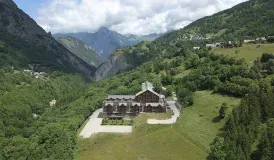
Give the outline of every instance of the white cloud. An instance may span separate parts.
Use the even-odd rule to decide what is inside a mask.
[[[160,33],[165,32],[171,29],[179,29],[199,18],[213,14],[217,12],[231,7],[246,0],[51,0],[38,9],[38,23],[46,30],[55,33],[59,32],[63,33],[70,32],[84,32],[82,31],[92,32],[96,31],[100,27],[104,26],[121,33],[145,34],[154,33]]]

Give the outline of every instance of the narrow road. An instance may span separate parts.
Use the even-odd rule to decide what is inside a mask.
[[[164,120],[148,119],[147,122],[149,124],[171,124],[176,123],[177,119],[180,115],[180,112],[175,105],[175,101],[169,101],[166,103],[168,103],[170,108],[172,109],[174,114],[170,119]]]
[[[94,134],[102,132],[107,133],[131,133],[132,131],[132,126],[116,126],[106,125],[102,126],[101,123],[103,119],[104,118],[98,118],[99,113],[102,112],[102,108],[101,108],[97,110],[89,117],[89,119],[87,123],[83,129],[80,134],[80,137],[87,138],[88,138],[94,135]],[[174,114],[170,119],[164,120],[148,119],[147,122],[149,124],[171,124],[176,123],[177,119],[180,115],[180,111],[176,108],[175,103],[175,101],[168,101],[169,106],[173,111]]]
[[[102,126],[101,123],[103,119],[104,118],[98,118],[99,113],[102,112],[102,108],[97,110],[89,117],[89,121],[88,122],[83,129],[80,134],[80,137],[87,138],[88,138],[94,135],[94,134],[102,132],[107,133],[128,133],[132,132],[132,126],[110,126],[106,125]]]

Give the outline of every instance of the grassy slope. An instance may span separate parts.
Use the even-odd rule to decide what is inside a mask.
[[[252,44],[248,45],[243,45],[243,47],[229,49],[223,48],[214,48],[212,51],[217,54],[220,54],[227,55],[239,58],[245,58],[248,63],[252,62],[258,58],[264,53],[274,53],[274,44]],[[235,52],[237,50],[241,51],[239,52],[240,53],[236,55]],[[258,45],[262,45],[258,48],[257,47]]]
[[[216,13],[211,16],[207,16],[195,21],[183,28],[166,34],[155,40],[161,42],[174,42],[178,41],[183,40],[188,36],[195,35],[202,35],[208,38],[214,39],[218,41],[222,40],[234,40],[235,38],[240,39],[252,38],[264,36],[274,33],[273,20],[272,16],[274,12],[273,8],[274,4],[274,0],[249,0],[239,4],[229,9]]]
[[[239,104],[240,100],[235,98],[224,96],[217,94],[212,94],[211,91],[198,91],[195,95],[194,104],[193,106],[185,108],[183,113],[178,122],[173,127],[177,132],[183,135],[194,142],[198,146],[204,150],[208,152],[210,143],[212,143],[216,135],[220,133],[220,129],[224,126],[225,120],[219,121],[218,117],[220,108],[222,103],[225,102],[229,105],[228,114],[230,114],[232,110],[232,106]]]
[[[107,160],[140,159],[161,160],[159,159],[188,160],[205,159],[207,155],[207,150],[209,149],[209,145],[220,131],[220,130],[224,124],[224,121],[216,123],[212,122],[218,114],[219,108],[224,101],[231,105],[235,105],[239,103],[238,99],[221,96],[216,94],[212,94],[208,91],[198,91],[195,96],[195,104],[191,107],[185,108],[183,113],[176,124],[172,125],[150,125],[146,124],[146,120],[149,116],[143,115],[137,118],[134,123],[134,130],[132,134],[123,135],[121,134],[99,134],[89,139],[78,139],[78,146],[79,150],[76,156],[76,160],[98,160],[102,159]]]

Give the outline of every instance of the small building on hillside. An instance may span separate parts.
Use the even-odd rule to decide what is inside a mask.
[[[199,50],[201,48],[199,47],[193,47],[194,50]]]
[[[264,37],[259,37],[255,39],[257,43],[264,43],[268,40]]]
[[[251,40],[244,40],[244,43],[256,43],[255,39]]]
[[[143,83],[141,88],[142,90],[134,95],[108,95],[105,100],[103,106],[103,114],[106,115],[110,118],[121,118],[126,115],[133,116],[137,116],[138,114],[142,112],[146,112],[150,113],[152,112],[157,113],[161,113],[166,112],[167,108],[167,104],[165,98],[165,96],[157,93],[153,90],[153,86],[150,82],[146,82],[144,83]]]
[[[261,41],[259,40],[266,41],[266,38],[264,37],[259,37],[255,39],[257,40],[255,41]]]
[[[206,47],[210,47],[215,48],[216,46],[216,44],[206,44]]]

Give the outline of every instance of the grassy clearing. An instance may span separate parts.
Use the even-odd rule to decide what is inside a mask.
[[[147,159],[152,160],[164,160],[168,159],[177,160],[197,160],[206,159],[209,145],[220,131],[224,124],[224,121],[218,122],[216,118],[220,107],[223,102],[227,102],[229,106],[239,104],[239,99],[221,96],[222,95],[213,94],[209,91],[198,91],[195,96],[195,104],[191,107],[185,108],[183,113],[176,124],[172,125],[148,125],[146,122],[148,118],[166,118],[167,115],[143,114],[134,120],[133,129],[133,133],[129,134],[99,134],[89,139],[78,139],[78,152],[76,156],[76,160],[125,160]],[[229,112],[231,112],[231,108],[230,106]]]
[[[145,115],[149,118],[147,119],[154,119],[161,120],[170,119],[172,117],[172,113],[168,112],[169,113],[150,113]]]
[[[270,82],[272,81],[273,78],[274,80],[274,74],[270,75],[268,75],[265,79]]]
[[[207,32],[206,37],[210,37],[210,38],[214,37],[218,37],[224,34],[226,30],[227,29],[223,29],[218,32],[214,34],[215,33],[208,33]]]
[[[178,78],[182,78],[188,75],[191,71],[192,70],[186,70],[182,72],[181,72],[175,76],[173,77]]]
[[[235,98],[224,96],[217,94],[211,94],[211,91],[198,91],[195,95],[194,105],[190,107],[185,108],[177,123],[172,127],[178,133],[183,135],[189,139],[198,146],[204,150],[208,151],[210,145],[214,139],[221,131],[220,129],[224,126],[225,120],[219,121],[218,114],[219,116],[219,110],[222,104],[222,103],[226,102],[229,107],[227,112],[230,114],[232,110],[232,106],[239,104],[240,100]]]
[[[243,47],[229,49],[225,48],[214,48],[212,51],[217,54],[229,55],[230,56],[240,58],[245,58],[248,63],[252,62],[262,55],[262,54],[267,52],[268,53],[274,53],[274,44],[251,44],[247,45],[243,45]],[[237,50],[240,52],[237,54],[235,54],[236,49]],[[257,46],[261,45],[260,46],[260,47]]]
[[[186,159],[188,160],[203,159],[207,154],[182,136],[178,134],[171,129],[169,125],[149,125],[145,123],[148,117],[146,114],[143,114],[134,121],[133,133],[125,135],[119,134],[99,134],[89,139],[79,139],[78,143],[79,153],[76,157],[76,159],[81,160],[126,160],[147,159],[151,160],[170,159],[176,160],[177,159]]]

